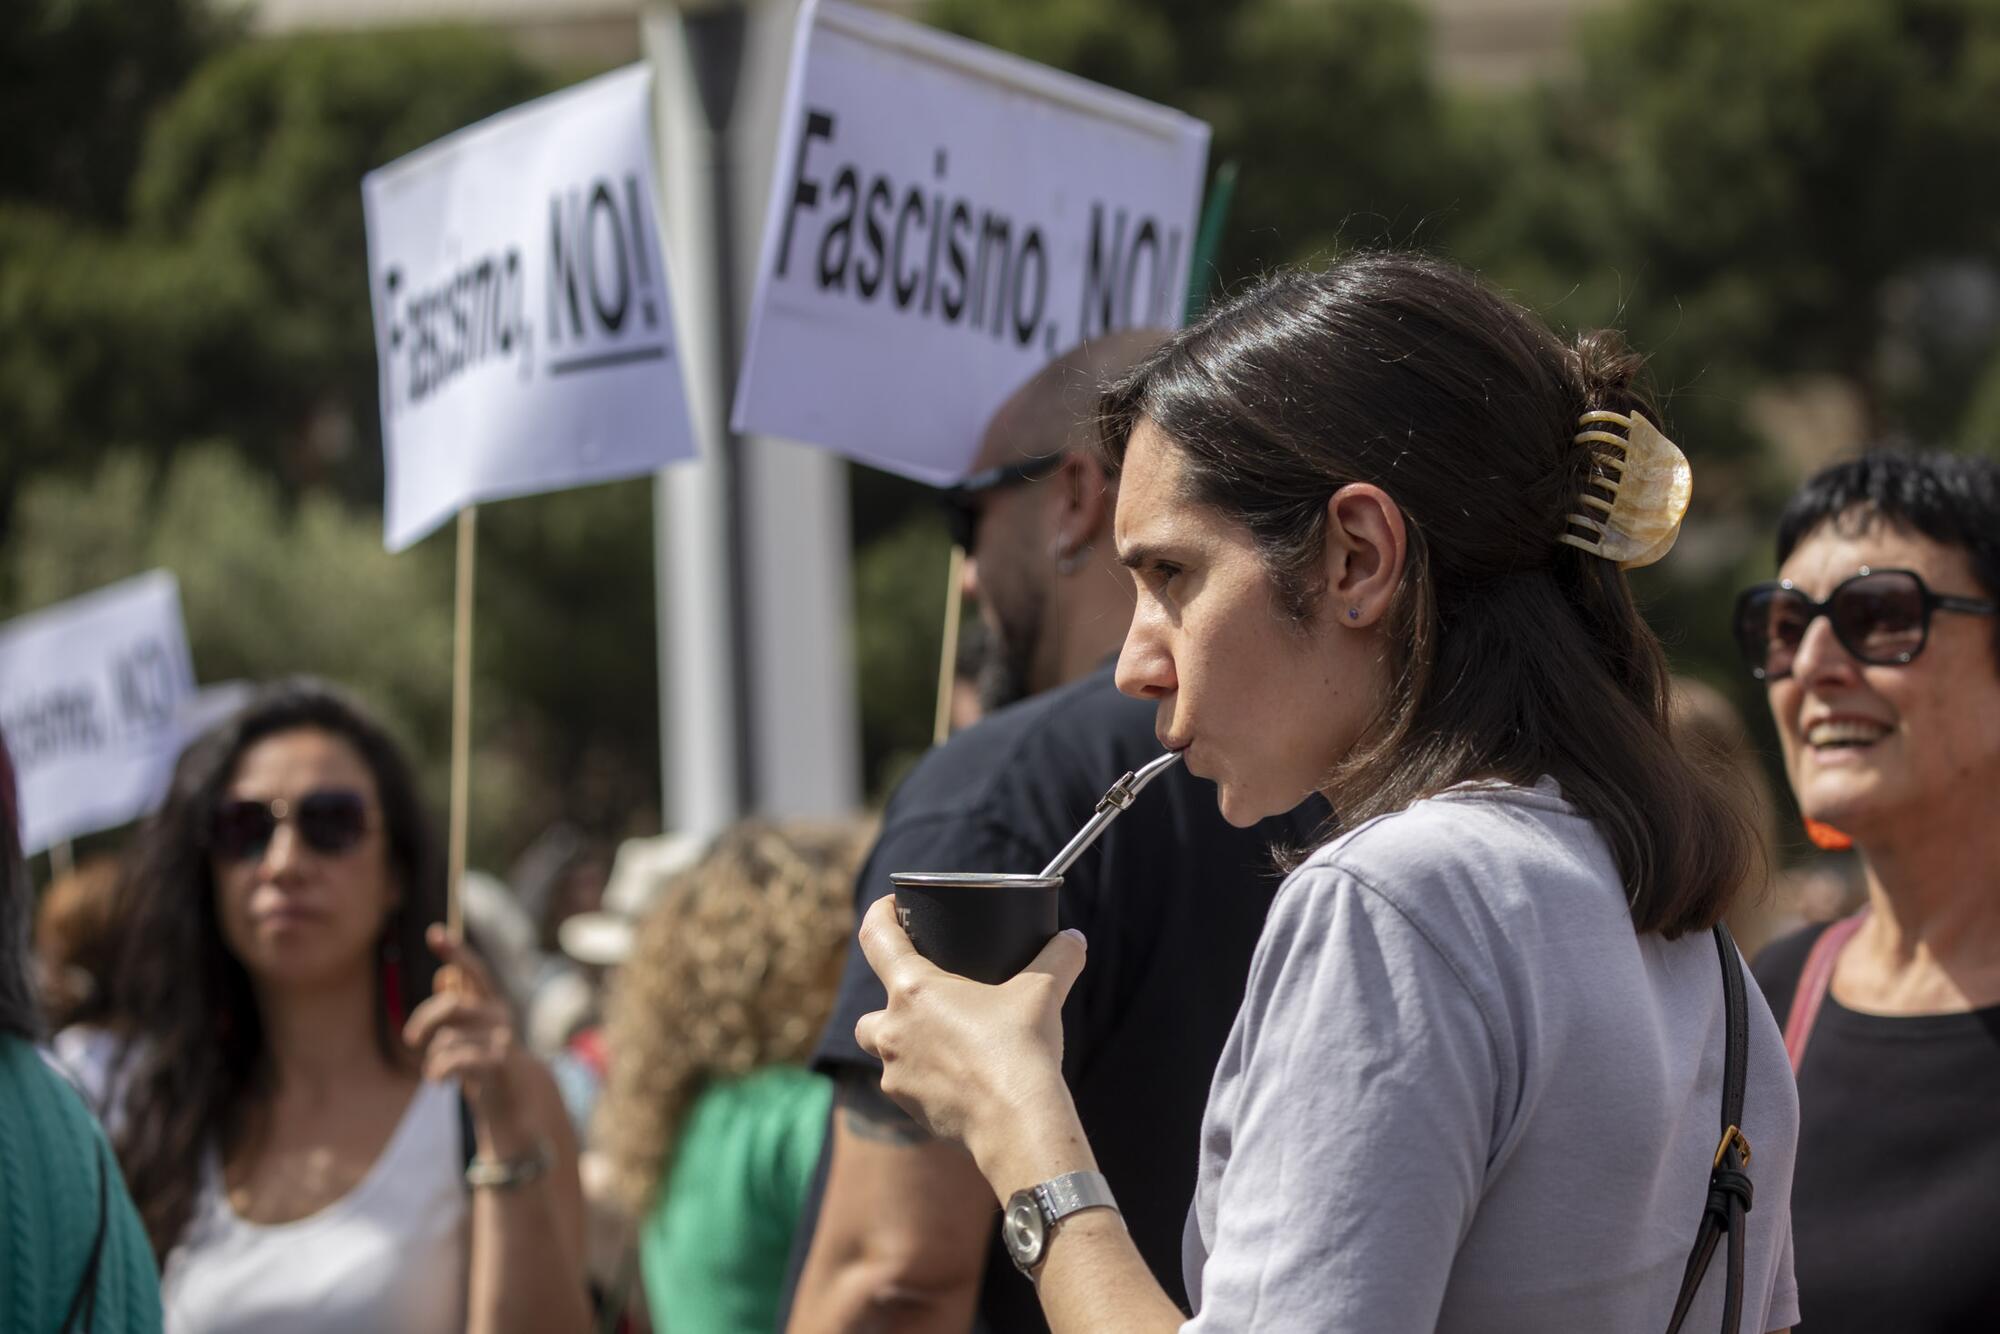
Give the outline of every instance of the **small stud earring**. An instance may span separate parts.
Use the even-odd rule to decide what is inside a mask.
[[[1350,620],[1358,620],[1361,613],[1359,607],[1350,607],[1347,611],[1347,615]]]

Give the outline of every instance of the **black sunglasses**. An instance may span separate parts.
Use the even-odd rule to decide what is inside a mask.
[[[361,793],[348,789],[322,789],[306,793],[295,800],[280,798],[267,802],[233,798],[219,803],[210,825],[208,843],[211,853],[224,860],[237,861],[262,856],[280,824],[291,818],[298,836],[313,853],[336,856],[357,846],[369,828],[368,805]]]
[[[1858,573],[1838,583],[1824,601],[1814,601],[1787,580],[1759,583],[1737,595],[1733,631],[1754,678],[1768,681],[1788,677],[1797,651],[1812,621],[1824,614],[1841,646],[1858,661],[1874,665],[1901,665],[1913,661],[1926,645],[1931,614],[1939,610],[1975,615],[1995,615],[1996,605],[1989,601],[1934,593],[1913,570],[1872,570],[1864,565]]]
[[[982,511],[982,498],[996,492],[1040,480],[1051,474],[1060,458],[1051,456],[1031,459],[1003,465],[974,474],[957,484],[940,490],[938,497],[952,544],[969,554],[974,550],[978,522]]]

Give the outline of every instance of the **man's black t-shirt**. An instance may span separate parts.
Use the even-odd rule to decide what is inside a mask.
[[[1184,1303],[1179,1244],[1195,1181],[1200,1123],[1216,1061],[1242,999],[1251,955],[1278,882],[1272,846],[1306,841],[1326,809],[1316,797],[1292,816],[1238,831],[1220,818],[1214,787],[1175,767],[1155,781],[1068,871],[1061,894],[1061,924],[1085,933],[1090,958],[1064,1009],[1064,1068],[1085,1130],[1140,1251],[1169,1294]],[[1160,755],[1153,705],[1119,695],[1110,668],[1000,711],[928,754],[898,788],[857,885],[857,915],[891,889],[891,871],[1037,871],[1064,846],[1117,777]],[[821,1071],[880,1067],[853,1042],[855,1021],[885,1003],[882,987],[855,944],[846,963],[836,1007],[814,1057]],[[995,1227],[979,1307],[983,1326],[996,1334],[1045,1328],[1032,1286],[1014,1270]],[[821,1181],[803,1212],[802,1229],[818,1216]]]
[[[1819,1011],[1798,1075],[1801,1121],[1792,1206],[1802,1334],[1993,1334],[2000,1322],[2000,1006],[1959,1014],[1889,1017],[1850,1011],[1828,994]],[[1814,927],[1778,940],[1761,952],[1752,969],[1775,1016],[1786,1017],[1809,950],[1824,927]]]

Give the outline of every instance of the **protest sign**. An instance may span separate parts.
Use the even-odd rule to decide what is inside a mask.
[[[916,24],[830,0],[802,12],[733,427],[818,445],[936,485],[963,477],[987,419],[1011,392],[1056,354],[1110,330],[1180,324],[1209,131],[1185,115]]]
[[[695,453],[674,329],[672,300],[655,218],[650,69],[635,65],[494,116],[366,175],[363,192],[380,373],[386,475],[385,542],[391,551],[409,546],[468,503],[639,475]]]
[[[193,671],[174,578],[158,570],[0,625],[0,724],[16,769],[24,850],[30,854],[91,831],[120,825],[149,811],[161,796],[196,709]]]

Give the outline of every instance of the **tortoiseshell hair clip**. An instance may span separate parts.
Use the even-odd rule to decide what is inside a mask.
[[[1582,413],[1573,443],[1591,448],[1593,464],[1588,482],[1578,498],[1579,510],[1566,516],[1567,529],[1558,540],[1613,562],[1625,570],[1643,567],[1661,559],[1673,546],[1692,494],[1691,467],[1679,448],[1642,415],[1599,410]],[[1622,429],[1622,434],[1606,429],[1607,425]]]

